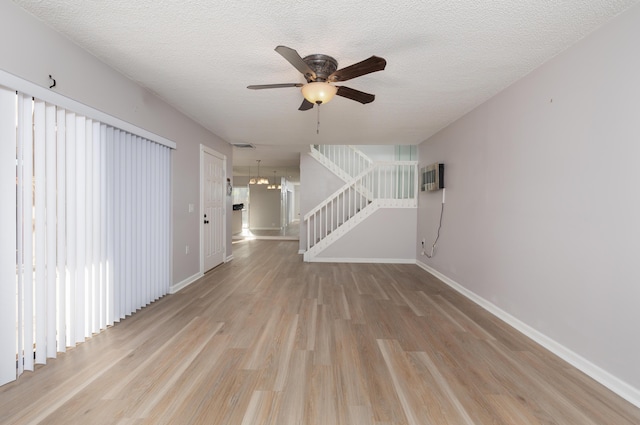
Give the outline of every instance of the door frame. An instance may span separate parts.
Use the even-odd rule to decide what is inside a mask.
[[[200,275],[204,275],[204,218],[204,169],[203,165],[205,152],[222,160],[223,164],[224,181],[226,181],[227,175],[227,156],[205,145],[200,144],[199,157],[199,192],[200,204],[198,221],[199,219],[199,269]],[[226,238],[227,218],[227,198],[225,188],[223,183],[223,219],[222,230],[223,252],[223,263],[227,263],[227,242]]]

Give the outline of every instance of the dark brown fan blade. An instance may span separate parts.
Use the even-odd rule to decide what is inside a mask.
[[[298,110],[303,111],[309,110],[313,108],[314,104],[310,102],[306,99],[304,99]]]
[[[255,85],[250,85],[246,87],[249,89],[255,90],[262,89],[280,88],[293,87],[301,87],[304,85],[300,83],[285,83],[283,84],[277,84]]]
[[[367,93],[347,87],[343,86],[339,86],[336,94],[343,97],[365,104],[375,101],[375,95]]]
[[[374,72],[384,70],[386,64],[386,60],[377,56],[373,56],[365,60],[347,67],[337,70],[328,77],[329,82],[347,81],[347,80]]]
[[[304,75],[307,81],[313,81],[316,79],[316,75],[314,71],[303,60],[296,50],[290,48],[285,46],[277,46],[274,50],[281,55],[290,63],[300,72]]]

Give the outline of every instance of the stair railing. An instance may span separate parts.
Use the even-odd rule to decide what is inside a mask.
[[[326,240],[330,234],[339,237],[378,207],[417,207],[418,174],[416,161],[393,161],[391,162],[378,162],[367,168],[331,195],[324,201],[307,213],[303,218],[306,225],[307,253],[313,247]]]
[[[311,145],[311,150],[313,155],[328,168],[344,180],[348,180],[357,176],[373,165],[373,161],[361,151],[351,145]]]
[[[373,198],[382,202],[380,206],[399,207],[417,207],[418,179],[417,161],[389,161],[385,162],[375,162],[372,172],[374,185],[373,190]]]

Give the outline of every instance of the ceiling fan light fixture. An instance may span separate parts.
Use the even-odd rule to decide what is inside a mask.
[[[337,92],[338,88],[326,82],[312,82],[304,85],[301,90],[303,95],[306,100],[314,104],[323,104],[328,102],[334,97]]]

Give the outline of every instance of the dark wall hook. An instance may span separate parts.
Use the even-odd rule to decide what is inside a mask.
[[[51,76],[53,75],[49,74],[49,79],[52,80],[53,84],[48,87],[51,89],[56,86],[56,80]]]

